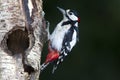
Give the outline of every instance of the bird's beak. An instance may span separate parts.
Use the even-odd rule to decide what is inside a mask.
[[[63,14],[65,14],[65,10],[59,7],[57,7],[59,11]]]

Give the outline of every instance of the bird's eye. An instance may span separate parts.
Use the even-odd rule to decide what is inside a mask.
[[[72,15],[74,13],[70,12],[69,11],[69,15]]]

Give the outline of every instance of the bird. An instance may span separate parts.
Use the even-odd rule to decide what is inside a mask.
[[[66,10],[62,8],[58,7],[56,8],[62,13],[63,17],[63,18],[56,26],[51,35],[48,30],[49,35],[48,46],[48,54],[47,54],[45,62],[41,65],[41,71],[42,71],[51,63],[53,63],[53,68],[52,73],[54,73],[57,68],[57,67],[65,58],[71,51],[76,44],[79,40],[79,34],[78,23],[80,22],[80,18],[78,14],[75,10],[67,9]]]

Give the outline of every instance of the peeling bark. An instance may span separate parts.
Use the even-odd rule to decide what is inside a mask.
[[[0,80],[37,80],[39,79],[40,71],[40,67],[41,53],[43,45],[47,38],[46,26],[45,22],[44,15],[42,8],[42,0],[0,0]]]

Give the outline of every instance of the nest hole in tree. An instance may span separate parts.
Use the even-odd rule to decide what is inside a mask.
[[[8,35],[7,44],[8,50],[9,50],[13,53],[11,54],[19,53],[23,53],[29,46],[29,41],[28,32],[26,31],[20,30],[22,29],[18,29],[13,31],[11,31],[13,32]]]

